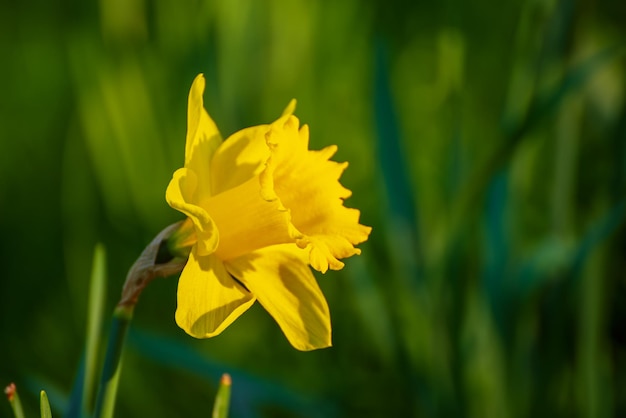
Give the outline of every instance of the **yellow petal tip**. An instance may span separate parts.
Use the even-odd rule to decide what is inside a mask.
[[[297,102],[295,98],[293,99],[291,99],[291,100],[283,112],[281,116],[288,116],[293,115],[293,114],[295,111]]]

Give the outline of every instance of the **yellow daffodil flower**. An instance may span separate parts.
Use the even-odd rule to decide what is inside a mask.
[[[188,260],[180,276],[178,287],[176,323],[189,334],[198,338],[212,337],[220,333],[257,300],[276,321],[292,345],[299,350],[311,350],[331,346],[331,327],[328,305],[308,265],[323,273],[330,269],[338,270],[344,266],[342,259],[361,252],[353,246],[366,240],[372,228],[359,224],[360,211],[344,207],[343,202],[352,193],[338,182],[347,165],[329,160],[337,150],[337,146],[330,146],[320,151],[308,151],[309,129],[294,116],[295,100],[289,104],[280,118],[270,125],[262,125],[240,130],[223,142],[215,123],[203,107],[204,77],[200,73],[193,82],[188,98],[188,123],[184,167],[175,172],[166,192],[167,204],[188,216],[179,231],[179,244],[191,246]]]

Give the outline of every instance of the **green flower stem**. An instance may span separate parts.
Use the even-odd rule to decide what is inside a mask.
[[[133,315],[134,305],[128,306],[118,306],[114,311],[112,323],[99,388],[94,410],[93,418],[107,418],[112,417],[115,404],[116,395],[121,365],[121,360],[123,348],[129,325]]]
[[[123,288],[121,298],[114,312],[101,378],[93,414],[93,418],[109,418],[113,416],[118,382],[121,368],[121,358],[128,328],[133,315],[134,308],[144,288],[156,278],[169,276],[181,272],[187,260],[163,252],[168,248],[167,243],[168,238],[181,226],[182,221],[167,227],[158,234],[144,250],[129,271]]]

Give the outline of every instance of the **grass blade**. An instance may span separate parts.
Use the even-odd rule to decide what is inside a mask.
[[[221,378],[213,409],[212,418],[227,418],[229,409],[232,380],[229,374],[223,374]]]
[[[5,393],[13,411],[15,418],[24,418],[23,410],[15,384],[11,382],[5,389]]]
[[[375,66],[376,66],[374,113],[375,118],[377,147],[386,197],[387,219],[394,238],[394,246],[393,251],[401,268],[407,271],[412,280],[417,280],[418,276],[419,244],[419,237],[417,215],[416,194],[411,185],[401,140],[401,136],[390,85],[390,76],[388,68],[387,50],[383,42],[378,44]]]
[[[613,233],[614,233],[623,222],[626,217],[626,198],[624,198],[613,207],[600,219],[591,227],[588,230],[581,240],[580,243],[573,256],[570,268],[570,280],[580,280],[586,262],[595,249],[601,244]]]
[[[52,416],[50,406],[46,392],[42,390],[40,393],[40,408],[41,418],[52,418]]]
[[[117,307],[113,315],[113,319],[104,363],[97,397],[94,409],[93,418],[112,418],[115,405],[118,384],[122,361],[122,354],[127,332],[132,318],[133,307]]]
[[[93,396],[95,392],[95,385],[97,369],[97,361],[99,357],[99,348],[101,344],[101,334],[106,296],[106,252],[103,244],[97,244],[94,250],[88,304],[85,350],[72,390],[65,416],[69,418],[74,418],[85,416],[92,406]]]
[[[98,359],[98,350],[101,340],[101,333],[103,318],[104,305],[106,297],[106,253],[103,244],[98,244],[95,249],[94,254],[91,282],[89,297],[89,306],[85,348],[86,352],[85,357],[85,367],[82,396],[82,410],[87,411],[91,405],[95,387],[97,359]]]

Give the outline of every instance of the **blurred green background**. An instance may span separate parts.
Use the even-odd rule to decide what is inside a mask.
[[[167,206],[163,196],[171,174],[183,163],[187,92],[196,73],[206,74],[205,105],[225,137],[241,128],[274,120],[292,97],[298,98],[297,116],[311,127],[311,148],[339,144],[336,160],[351,162],[342,182],[355,193],[346,203],[361,210],[363,223],[375,228],[361,255],[348,260],[343,271],[317,275],[332,311],[334,348],[304,354],[291,348],[275,323],[258,304],[215,339],[193,340],[175,325],[176,277],[157,281],[144,292],[131,327],[117,405],[117,417],[208,417],[221,372],[233,374],[232,417],[626,417],[626,60],[626,3],[620,0],[410,1],[180,1],[117,0],[48,2],[43,0],[0,4],[0,255],[0,385],[17,382],[29,416],[36,416],[39,389],[47,389],[55,416],[62,416],[83,354],[90,272],[95,244],[102,241],[107,251],[106,313],[112,312],[129,266],[159,230],[182,217]],[[0,401],[0,416],[10,416],[9,404]]]

